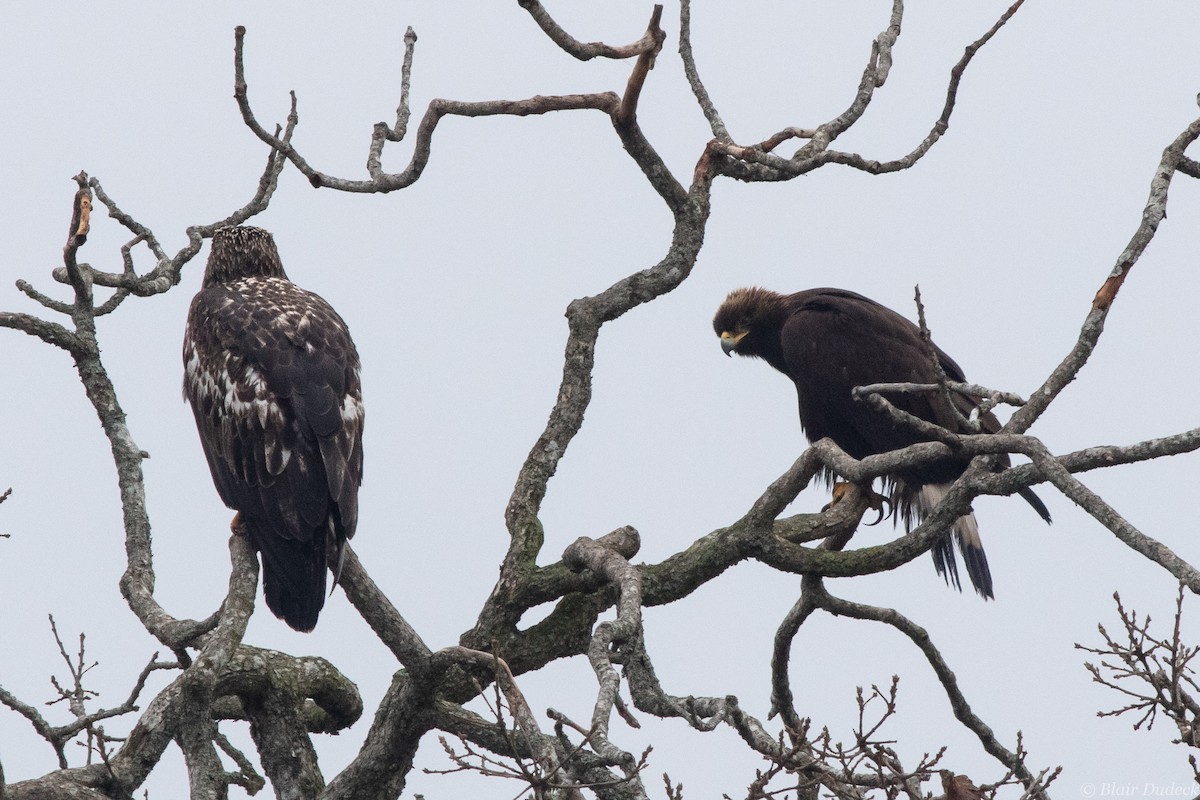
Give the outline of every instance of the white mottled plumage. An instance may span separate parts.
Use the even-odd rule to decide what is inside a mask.
[[[215,234],[203,286],[190,307],[183,349],[185,398],[191,403],[210,470],[222,500],[237,511],[249,537],[262,556],[267,605],[297,630],[312,630],[324,601],[327,569],[341,565],[345,543],[357,526],[357,493],[362,477],[362,434],[364,418],[358,355],[345,323],[323,299],[292,284],[286,277],[270,234],[256,227],[224,228]]]

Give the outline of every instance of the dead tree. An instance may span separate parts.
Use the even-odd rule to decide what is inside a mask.
[[[1081,473],[1200,449],[1200,428],[1124,446],[1100,446],[1056,455],[1028,431],[1089,360],[1120,290],[1166,213],[1168,187],[1177,175],[1200,178],[1200,166],[1184,153],[1200,134],[1200,118],[1165,146],[1139,226],[1098,289],[1075,344],[1026,401],[998,391],[992,400],[1018,406],[999,435],[943,434],[935,441],[856,461],[825,439],[808,449],[733,524],[715,528],[661,562],[638,565],[639,533],[630,526],[573,542],[553,564],[546,561],[540,512],[549,480],[584,423],[600,334],[607,323],[676,289],[690,276],[705,239],[713,187],[720,181],[787,182],[822,168],[846,168],[874,175],[916,168],[946,134],[971,61],[1021,8],[1019,0],[967,49],[951,71],[942,111],[906,155],[885,161],[835,147],[840,136],[863,121],[888,77],[905,7],[895,0],[843,112],[820,124],[780,126],[751,141],[735,140],[704,85],[690,41],[690,3],[682,2],[677,41],[687,82],[712,132],[687,176],[675,174],[638,123],[639,102],[667,36],[661,6],[654,7],[644,33],[625,46],[580,42],[536,0],[519,1],[552,45],[578,60],[617,59],[629,64],[627,84],[614,91],[483,101],[433,100],[410,133],[409,87],[418,37],[408,31],[396,119],[373,127],[363,177],[338,177],[315,166],[296,144],[298,98],[282,127],[261,124],[251,103],[244,58],[248,32],[235,31],[234,94],[246,127],[266,146],[266,164],[250,202],[222,219],[187,229],[188,245],[171,255],[153,231],[117,204],[96,178],[80,173],[62,265],[52,275],[74,295],[60,302],[24,280],[17,287],[47,313],[1,312],[0,323],[68,353],[108,438],[118,473],[128,567],[119,585],[131,611],[174,661],[151,660],[126,704],[89,712],[83,647],[70,665],[75,685],[58,689],[76,720],[53,727],[30,705],[0,688],[0,702],[24,716],[57,753],[61,769],[35,780],[0,787],[0,798],[133,796],[172,743],[185,754],[192,798],[226,797],[232,784],[256,792],[268,780],[279,798],[393,798],[405,787],[423,736],[439,730],[452,770],[518,779],[536,797],[644,798],[659,791],[648,753],[623,748],[617,720],[634,725],[635,713],[679,721],[700,733],[728,726],[766,765],[748,788],[747,797],[770,797],[786,789],[801,797],[926,796],[942,752],[905,765],[879,727],[896,712],[896,686],[862,693],[853,741],[841,742],[802,715],[787,668],[797,632],[817,612],[874,621],[898,630],[925,657],[959,720],[996,760],[994,776],[941,775],[946,796],[962,797],[1014,783],[1026,798],[1048,798],[1053,753],[1028,755],[1019,741],[1003,741],[974,711],[945,658],[923,627],[890,608],[866,606],[831,595],[824,579],[890,571],[924,554],[980,495],[1005,495],[1046,483],[1082,507],[1130,549],[1158,565],[1191,592],[1200,591],[1200,572],[1131,524],[1075,476]],[[504,516],[509,539],[496,584],[458,645],[433,650],[371,578],[366,565],[350,550],[341,581],[347,597],[399,665],[355,759],[335,776],[320,771],[311,736],[347,729],[364,711],[357,690],[334,663],[256,648],[243,641],[258,583],[255,557],[241,537],[230,538],[231,569],[226,599],[206,620],[181,619],[158,602],[142,463],[146,454],[130,432],[116,387],[105,368],[96,319],[113,312],[136,313],[137,299],[172,291],[215,228],[248,220],[268,208],[283,170],[296,169],[315,187],[357,193],[401,192],[423,178],[445,117],[539,116],[555,112],[600,113],[674,220],[660,260],[567,307],[568,334],[554,406],[517,474]],[[800,599],[779,625],[771,673],[773,708],[746,710],[734,696],[692,696],[687,686],[665,686],[656,673],[641,615],[646,607],[681,602],[725,571],[749,559],[803,578]],[[867,504],[857,496],[822,513],[780,516],[823,466],[859,484],[952,451],[978,457],[924,524],[880,547],[855,548],[851,539]],[[555,661],[585,655],[596,679],[591,717],[580,721],[551,710],[549,723],[540,722],[519,689],[519,677]],[[131,235],[118,270],[105,271],[80,262],[97,200]],[[222,733],[219,722],[248,721],[257,759],[249,758]],[[411,139],[411,161],[398,173],[384,170],[384,150]],[[172,682],[148,699],[139,699],[147,674],[171,669]],[[1029,462],[997,474],[987,467],[996,452],[1023,455]],[[85,735],[89,763],[71,767],[63,744]],[[114,738],[100,723],[138,713],[126,735]],[[549,604],[553,610],[534,626],[520,626],[526,611]],[[154,267],[138,272],[134,252],[148,252]],[[490,703],[486,717],[464,706],[479,697]],[[888,406],[882,394],[865,390],[863,401]],[[668,780],[665,795],[682,796]]]

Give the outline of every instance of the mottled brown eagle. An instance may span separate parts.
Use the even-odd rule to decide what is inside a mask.
[[[745,288],[732,291],[718,310],[712,323],[725,353],[761,358],[791,379],[798,393],[801,425],[810,442],[828,437],[855,459],[899,449],[927,439],[904,424],[852,397],[852,388],[869,384],[902,382],[933,384],[937,379],[918,327],[901,315],[860,294],[835,288],[820,288],[784,295],[760,288]],[[910,530],[943,499],[949,485],[965,471],[970,459],[950,458],[889,476],[885,483],[894,511]],[[991,576],[973,512],[957,520],[952,529],[974,589],[986,599],[994,596]],[[896,407],[955,432],[968,433],[941,394],[894,394],[888,398]],[[961,590],[950,534],[932,549],[936,572]],[[939,348],[935,348],[940,365],[949,380],[963,382],[965,377],[957,363]],[[1026,487],[1018,492],[1048,524],[1051,516],[1042,501]],[[965,416],[978,407],[978,401],[954,392],[952,401]],[[984,430],[993,433],[1001,429],[998,420],[988,412],[979,419]],[[1009,464],[1006,455],[998,461],[1000,469]]]
[[[233,527],[243,530],[262,557],[264,596],[270,610],[297,631],[312,631],[325,601],[327,568],[338,579],[345,543],[355,532],[363,462],[362,436],[364,420],[359,357],[345,322],[324,299],[293,284],[286,276],[272,234],[260,228],[246,226],[217,229],[201,287],[190,305],[183,345],[184,397],[190,402],[215,486],[225,504],[238,512]]]

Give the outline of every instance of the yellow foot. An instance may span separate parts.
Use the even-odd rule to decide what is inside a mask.
[[[230,526],[231,532],[235,535],[246,535],[246,530],[245,525],[240,515],[239,511],[231,521]]]
[[[884,496],[875,492],[869,486],[862,486],[846,482],[839,481],[834,483],[831,501],[822,508],[822,512],[829,510],[854,492],[861,493],[866,497],[868,507],[878,513],[877,519],[867,525],[872,526],[878,524],[891,513],[889,500]]]

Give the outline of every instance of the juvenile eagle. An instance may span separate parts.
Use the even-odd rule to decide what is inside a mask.
[[[761,358],[791,379],[797,388],[801,426],[811,442],[827,437],[855,459],[899,449],[927,439],[910,428],[852,398],[853,387],[884,382],[936,383],[935,372],[923,346],[919,328],[903,316],[855,292],[824,287],[785,295],[759,288],[743,288],[731,292],[715,314],[713,325],[725,353]],[[888,476],[892,504],[908,530],[921,521],[944,497],[949,485],[965,471],[970,459],[950,458]],[[985,598],[993,598],[992,580],[973,512],[958,519],[952,529],[974,589]],[[888,398],[896,407],[954,432],[968,433],[940,394],[895,394]],[[961,589],[950,535],[931,550],[938,574]],[[935,348],[942,369],[950,381],[965,381],[961,367],[940,348]],[[1049,523],[1049,512],[1033,491],[1025,487],[1018,493]],[[978,406],[978,401],[954,393],[953,402],[965,416]],[[982,428],[991,434],[1001,429],[998,420],[988,412],[981,417]],[[1006,455],[999,462],[1008,466]]]
[[[184,397],[191,405],[213,480],[223,503],[238,512],[234,520],[261,554],[265,600],[272,612],[298,631],[312,631],[325,601],[327,567],[338,578],[345,543],[355,532],[363,462],[362,435],[364,420],[358,355],[345,322],[324,299],[289,282],[271,234],[259,227],[224,227],[215,232],[202,286],[191,302],[184,337]]]

